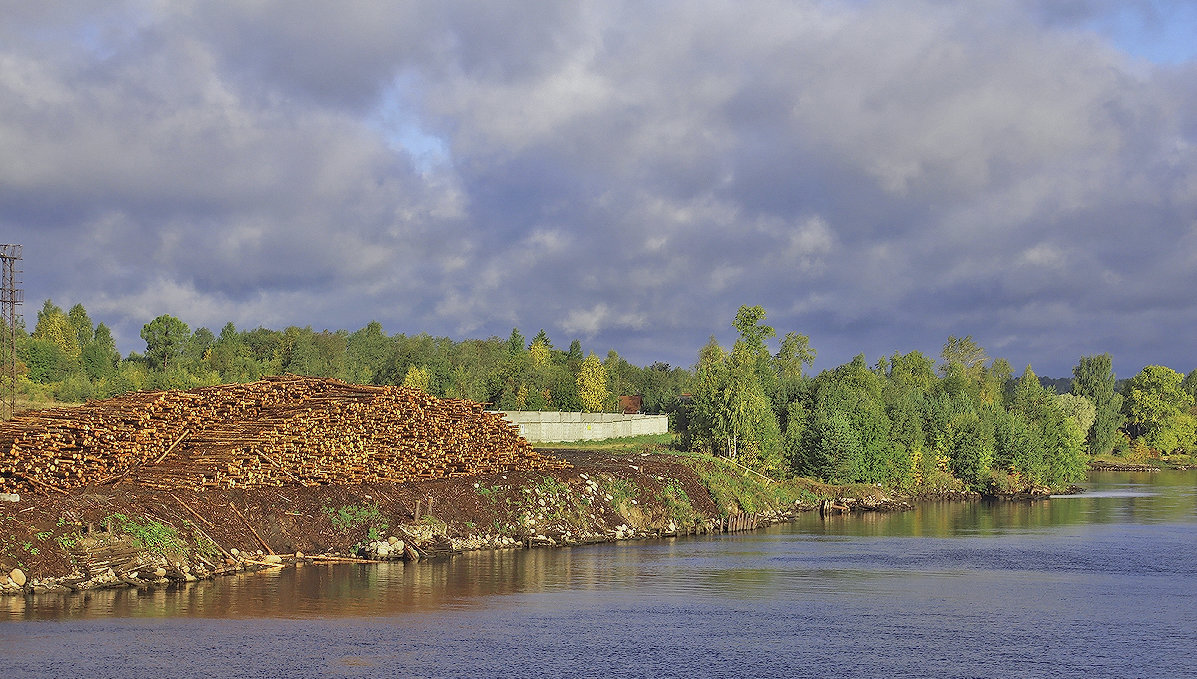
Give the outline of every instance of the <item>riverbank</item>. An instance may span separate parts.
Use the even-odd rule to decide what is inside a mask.
[[[570,463],[569,468],[487,474],[426,481],[218,490],[161,490],[133,484],[100,485],[21,496],[15,503],[0,497],[0,594],[18,594],[131,587],[150,588],[299,563],[409,561],[436,558],[468,551],[556,547],[754,529],[788,521],[805,512],[840,514],[869,511],[903,511],[922,501],[980,500],[979,493],[957,492],[910,497],[867,484],[836,486],[803,479],[779,482],[759,476],[723,458],[672,451],[637,439],[627,444],[543,450]],[[1048,492],[994,496],[1003,500],[1032,501],[1050,497]],[[1141,471],[1140,466],[1093,463],[1092,470]]]
[[[418,560],[474,550],[561,546],[752,529],[791,519],[799,512],[909,509],[909,503],[868,485],[832,486],[810,481],[774,482],[716,457],[655,451],[554,450],[545,452],[568,460],[571,468],[481,475],[427,481],[219,490],[161,490],[132,484],[98,485],[4,501],[0,518],[0,591],[11,594],[78,591],[114,587],[158,587],[242,571],[284,566],[298,562]]]

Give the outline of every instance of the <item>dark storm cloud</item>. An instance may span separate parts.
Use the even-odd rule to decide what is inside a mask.
[[[1193,369],[1187,335],[1197,306],[1189,293],[1197,282],[1197,67],[1192,63],[1154,65],[1119,42],[1128,21],[1148,31],[1165,5],[1029,1],[1021,3],[606,3],[198,3],[14,6],[0,32],[0,220],[9,240],[24,242],[30,300],[79,301],[116,327],[124,350],[136,349],[139,325],[166,311],[197,325],[359,327],[376,318],[389,330],[478,336],[544,328],[560,347],[576,336],[601,354],[613,346],[635,361],[689,365],[709,333],[730,342],[730,320],[739,304],[763,304],[777,330],[808,332],[825,368],[853,357],[919,349],[934,354],[947,335],[973,334],[993,355],[1062,376],[1081,354],[1111,350],[1123,375],[1153,361]]]

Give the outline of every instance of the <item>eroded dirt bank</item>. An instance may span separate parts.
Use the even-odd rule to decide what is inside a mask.
[[[159,490],[130,484],[87,487],[29,497],[0,505],[0,591],[12,594],[117,587],[150,587],[305,560],[433,558],[466,550],[545,547],[750,528],[783,520],[801,511],[903,508],[907,504],[883,496],[879,489],[767,483],[717,459],[648,452],[621,455],[602,452],[549,451],[570,460],[573,468],[483,475],[428,481],[223,490]]]

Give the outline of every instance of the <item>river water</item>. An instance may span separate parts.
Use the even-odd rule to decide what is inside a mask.
[[[172,591],[114,591],[26,599],[0,597],[0,677],[528,677],[1197,677],[1197,471],[1154,473],[1095,472],[1085,494],[1029,503],[948,503],[924,505],[912,512],[804,519],[754,533],[549,550],[469,554],[438,563],[314,566],[220,579]]]

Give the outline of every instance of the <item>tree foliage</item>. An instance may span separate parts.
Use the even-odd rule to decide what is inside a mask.
[[[1056,395],[1058,380],[1047,390],[1029,365],[1017,381],[1004,358],[993,359],[969,336],[947,338],[939,363],[917,351],[883,356],[870,365],[863,356],[813,376],[806,374],[816,357],[808,337],[797,332],[777,333],[760,306],[742,306],[731,322],[738,335],[731,348],[721,347],[714,337],[701,349],[692,371],[659,362],[638,368],[610,349],[602,361],[575,339],[563,350],[556,349],[543,328],[528,343],[517,327],[506,337],[458,340],[424,334],[387,334],[377,321],[353,332],[305,327],[239,329],[227,322],[217,335],[202,327],[193,332],[177,317],[162,315],[143,326],[146,353],[119,356],[111,331],[76,303],[68,312],[46,299],[32,334],[18,327],[19,384],[27,393],[73,400],[111,396],[135,389],[186,388],[289,372],[376,384],[408,384],[436,396],[472,399],[499,409],[611,410],[620,395],[641,394],[643,413],[668,413],[682,446],[735,457],[739,463],[776,476],[799,473],[834,481],[892,484],[908,490],[1060,488],[1079,479],[1088,455],[1106,455],[1128,434],[1134,450],[1193,451],[1197,447],[1196,370],[1185,376],[1162,366],[1149,366],[1117,392],[1109,354],[1082,357],[1073,371],[1070,394]]]
[[[157,317],[143,326],[140,336],[146,343],[146,356],[153,366],[166,370],[177,359],[182,356],[190,335],[188,325],[176,317],[164,314]]]
[[[1193,414],[1194,398],[1182,388],[1183,375],[1165,366],[1149,365],[1126,383],[1124,391],[1124,411],[1127,417],[1127,426],[1134,436],[1141,438],[1149,447],[1166,452],[1193,448],[1197,444],[1196,419]]]
[[[1116,392],[1116,377],[1112,369],[1112,359],[1109,353],[1082,357],[1074,368],[1071,393],[1087,398],[1094,406],[1094,421],[1086,433],[1086,442],[1087,450],[1090,455],[1099,455],[1106,454],[1113,450],[1118,436],[1118,430],[1122,423],[1122,395]]]
[[[605,411],[610,393],[608,389],[606,369],[596,355],[592,351],[582,362],[577,378],[577,390],[579,398],[585,411],[590,412]]]

